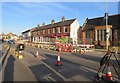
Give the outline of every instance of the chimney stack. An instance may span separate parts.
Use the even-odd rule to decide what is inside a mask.
[[[54,19],[52,19],[51,24],[54,24],[55,23]]]
[[[39,25],[38,23],[37,28],[40,28],[40,24]]]
[[[45,24],[44,21],[42,25],[44,28]]]
[[[65,21],[65,17],[63,16],[62,18],[62,22],[64,22]]]

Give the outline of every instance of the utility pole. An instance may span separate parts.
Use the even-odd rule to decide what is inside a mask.
[[[108,47],[109,35],[108,22],[108,0],[106,0],[106,48],[108,51]]]

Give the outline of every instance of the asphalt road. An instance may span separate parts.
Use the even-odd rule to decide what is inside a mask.
[[[44,49],[36,48],[30,46],[26,46],[26,48],[24,52],[24,57],[26,57],[22,59],[22,63],[23,63],[27,66],[28,66],[32,73],[36,78],[37,80],[42,81],[63,81],[61,80],[68,81],[93,81],[94,78],[99,67],[99,63],[101,59],[104,55],[106,53],[102,52],[88,52],[85,54],[75,53],[71,53],[61,52],[61,61],[62,65],[60,66],[55,66],[55,65],[57,61],[57,56],[58,52],[57,51],[53,51]],[[114,77],[118,77],[117,76],[113,68],[112,69],[112,73]],[[37,51],[39,52],[39,58],[36,58],[34,57]],[[16,45],[12,45],[12,47],[16,48]],[[112,58],[112,62],[115,62],[114,58],[113,60]],[[117,65],[116,66],[117,68]]]
[[[89,54],[89,52],[86,54],[73,53],[69,53],[63,52],[61,54],[61,62],[70,63],[71,63],[78,66],[82,65],[83,66],[96,71],[99,69],[99,63],[102,58],[105,54],[105,52],[98,52],[100,53],[96,52],[98,53],[94,52],[90,52]],[[45,57],[46,57],[51,60],[51,59],[56,61],[57,55],[58,52],[44,49],[40,49],[36,48],[31,49],[31,47],[27,47],[27,50],[33,54],[35,55],[36,51],[39,51],[40,55],[44,56]],[[111,62],[115,64],[117,71],[118,69],[119,68],[115,59],[111,59]],[[111,68],[113,76],[117,77],[117,73],[116,75],[114,68],[112,66]],[[99,53],[98,54],[98,55],[95,54]]]

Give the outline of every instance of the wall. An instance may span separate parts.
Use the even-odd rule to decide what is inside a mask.
[[[77,20],[75,20],[70,26],[70,38],[72,38],[73,42],[74,45],[76,41],[77,44],[78,34],[79,24]]]

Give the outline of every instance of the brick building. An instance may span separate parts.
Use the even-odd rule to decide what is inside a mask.
[[[98,45],[98,41],[100,41],[100,44],[103,46],[107,45],[106,44],[106,18],[104,17],[107,15],[105,12],[105,16],[102,17],[100,17],[89,19],[87,18],[84,23],[82,27],[82,34],[80,38],[81,38],[81,39],[86,41],[86,43],[91,44]],[[109,39],[108,44],[109,42],[109,46],[115,46],[120,44],[120,22],[119,24],[120,20],[120,19],[117,18],[120,18],[120,14],[114,14],[116,15],[112,15],[108,16],[108,27],[107,27],[109,31],[110,36]]]
[[[59,39],[64,40],[68,42],[65,42],[59,41],[63,43],[68,43],[77,44],[78,41],[76,40],[78,39],[77,32],[79,28],[79,24],[77,19],[64,20],[66,19],[63,17],[62,16],[62,20],[60,22],[56,22],[53,20],[52,19],[51,24],[44,25],[46,24],[44,22],[41,26],[37,26],[35,29],[35,30],[32,31],[32,42],[35,43],[50,43],[55,42],[56,39],[61,40]]]

